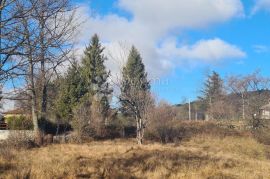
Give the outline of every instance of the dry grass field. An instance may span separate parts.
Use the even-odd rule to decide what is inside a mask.
[[[164,145],[157,143],[149,143],[140,147],[134,140],[120,140],[97,142],[92,142],[80,145],[76,144],[57,144],[44,147],[18,151],[12,150],[6,151],[2,150],[0,155],[0,178],[100,178],[121,178],[125,179],[132,178],[148,178],[153,179],[158,178],[162,179],[167,178],[192,178],[196,179],[205,178],[265,178],[270,178],[270,172],[269,147],[258,143],[254,139],[246,137],[228,137],[198,136],[179,144],[168,144]]]

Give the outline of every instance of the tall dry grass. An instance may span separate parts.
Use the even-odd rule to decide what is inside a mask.
[[[180,145],[172,144],[163,145],[158,143],[149,143],[141,147],[137,146],[136,141],[113,140],[115,141],[93,142],[81,145],[71,144],[52,145],[42,148],[36,148],[29,150],[13,151],[11,150],[9,155],[0,155],[0,178],[84,178],[149,178],[153,179],[158,178],[194,178],[194,179],[207,178],[270,178],[270,163],[267,146],[260,144],[251,138],[245,137],[236,137],[230,136],[221,138],[210,136],[196,136],[185,142]]]

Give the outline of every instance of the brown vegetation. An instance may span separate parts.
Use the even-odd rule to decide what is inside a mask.
[[[98,141],[81,144],[56,144],[40,148],[24,149],[16,150],[11,147],[0,149],[0,178],[197,178],[270,178],[270,151],[268,146],[258,142],[250,135],[235,129],[229,129],[228,125],[224,123],[183,122],[179,123],[185,131],[181,143],[172,143],[164,145],[148,141],[144,146],[138,146],[135,139],[124,140]]]
[[[155,143],[149,143],[143,146],[138,146],[135,141],[120,141],[120,140],[100,142],[93,142],[82,145],[64,144],[66,145],[53,145],[42,148],[35,148],[30,150],[12,151],[8,151],[9,155],[2,153],[0,157],[0,178],[97,178],[270,178],[270,170],[269,149],[264,145],[257,143],[253,138],[233,137],[226,137],[222,138],[210,136],[204,136],[202,137],[194,137],[180,145],[171,144],[163,145]]]

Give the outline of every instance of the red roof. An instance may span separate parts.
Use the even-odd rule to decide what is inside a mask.
[[[12,110],[8,111],[2,113],[5,115],[9,115],[12,114],[10,115],[24,114],[23,110],[19,109],[13,109],[15,110]]]

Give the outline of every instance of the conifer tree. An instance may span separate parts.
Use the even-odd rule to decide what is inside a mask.
[[[60,87],[57,101],[56,102],[56,107],[57,111],[56,111],[60,118],[69,121],[72,119],[73,115],[73,110],[75,106],[79,103],[81,98],[86,94],[87,90],[85,86],[85,83],[81,76],[79,72],[80,68],[78,64],[74,61],[70,67],[68,69],[66,74],[64,78],[60,79],[62,82],[60,83]]]
[[[220,76],[217,72],[213,71],[211,75],[208,75],[208,77],[201,92],[202,92],[202,96],[198,98],[203,102],[203,106],[206,111],[210,111],[211,114],[211,109],[213,104],[218,101],[221,100],[224,95],[224,86],[223,81]],[[212,116],[210,113],[210,117],[212,118]]]
[[[145,71],[145,67],[142,61],[142,59],[137,49],[133,46],[132,46],[126,65],[123,69],[122,73],[121,90],[121,95],[122,97],[128,95],[133,90],[135,90],[145,92],[149,92],[150,90],[150,84],[148,80],[147,79],[147,74]],[[129,106],[126,101],[122,101],[121,104],[121,109],[123,113],[128,115],[130,113]]]
[[[112,91],[109,85],[108,78],[111,73],[106,70],[105,63],[106,58],[103,54],[104,49],[99,41],[99,37],[95,34],[92,38],[89,46],[85,49],[84,53],[84,57],[82,60],[82,75],[86,85],[87,89],[87,95],[85,95],[85,98],[90,101],[92,105],[91,108],[92,112],[92,116],[99,116],[99,121],[96,121],[98,127],[104,125],[106,118],[107,118],[110,106],[109,103],[109,98]],[[98,117],[92,117],[96,119]]]
[[[139,144],[143,144],[142,143],[144,132],[146,116],[148,109],[153,103],[150,93],[150,84],[147,78],[147,74],[145,71],[145,67],[142,61],[142,59],[137,49],[133,46],[131,49],[126,65],[123,69],[122,74],[121,89],[121,93],[119,98],[121,103],[121,109],[122,113],[135,119],[137,126],[137,139]]]

